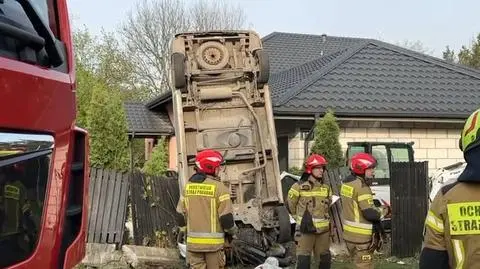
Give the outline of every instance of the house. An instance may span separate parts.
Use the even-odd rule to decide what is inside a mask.
[[[414,142],[414,159],[429,161],[430,172],[438,168],[463,160],[462,152],[458,148],[458,138],[464,121],[468,115],[480,106],[480,72],[472,69],[373,39],[355,38],[274,32],[263,38],[264,46],[270,57],[270,84],[272,91],[273,105],[278,141],[280,166],[282,170],[302,165],[304,154],[304,141],[316,118],[321,117],[328,107],[333,109],[341,128],[340,142],[345,150],[348,141],[385,141]],[[166,134],[171,131],[172,114],[171,93],[166,93],[146,104],[125,104],[131,134],[142,132],[134,128],[140,127]],[[174,139],[169,141],[171,153],[176,152]],[[171,168],[175,168],[175,154],[171,154]]]

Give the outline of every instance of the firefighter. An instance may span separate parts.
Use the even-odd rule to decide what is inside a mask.
[[[4,254],[1,259],[0,266],[5,266],[14,262],[22,260],[29,254],[33,246],[33,238],[29,238],[30,232],[34,232],[34,225],[31,216],[30,205],[27,196],[27,190],[21,180],[25,177],[24,165],[20,164],[14,164],[13,166],[4,169],[5,180],[1,191],[0,204],[2,219],[2,223],[0,237],[0,248]]]
[[[456,181],[448,182],[439,190],[431,204],[425,220],[425,236],[419,264],[421,269],[432,268],[479,268],[480,260],[478,255],[480,234],[480,108],[467,117],[458,145],[463,152],[467,165]]]
[[[351,175],[344,180],[340,191],[342,202],[342,207],[344,238],[348,250],[354,262],[356,268],[361,269],[366,269],[373,268],[373,254],[375,250],[378,250],[381,244],[381,239],[378,232],[374,234],[373,230],[378,231],[382,230],[381,225],[382,212],[374,206],[372,193],[370,186],[374,177],[374,169],[377,163],[375,158],[371,155],[367,153],[357,153],[350,159],[350,165]]]
[[[183,194],[180,199],[178,209],[186,217],[186,232],[187,258],[188,262],[192,268],[224,268],[226,262],[224,250],[225,238],[225,233],[234,237],[237,231],[233,216],[232,205],[228,189],[221,182],[218,176],[219,175],[220,167],[224,162],[223,156],[219,152],[207,149],[200,152],[196,155],[195,168],[196,172],[188,181],[185,185]]]
[[[300,235],[298,240],[297,255],[297,268],[301,269],[306,268],[310,268],[312,251],[316,260],[319,260],[319,269],[329,269],[331,266],[330,239],[330,223],[329,208],[331,201],[331,188],[323,181],[323,176],[327,162],[323,155],[313,154],[307,158],[305,165],[305,170],[300,180],[292,185],[288,193],[288,206],[292,215],[296,218],[299,228]]]

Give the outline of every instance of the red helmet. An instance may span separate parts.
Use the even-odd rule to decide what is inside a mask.
[[[358,153],[351,157],[350,168],[352,172],[356,174],[361,175],[365,174],[365,170],[370,168],[374,168],[376,166],[377,162],[375,158],[370,154],[361,152],[363,153]]]
[[[321,167],[328,165],[327,164],[327,160],[322,155],[316,154],[311,154],[307,159],[305,163],[305,171],[307,174],[311,174],[312,170],[316,167],[322,166]]]
[[[197,153],[195,162],[198,170],[207,174],[212,174],[212,176],[215,172],[215,169],[224,163],[224,161],[223,157],[220,152],[213,150],[207,149]]]

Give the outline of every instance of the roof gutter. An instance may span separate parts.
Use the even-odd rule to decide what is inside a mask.
[[[172,94],[169,90],[169,92],[164,93],[150,101],[145,104],[146,107],[150,110],[162,105],[163,104],[170,101],[172,98]]]
[[[425,122],[448,123],[464,123],[465,119],[453,119],[431,118],[393,118],[361,117],[340,117],[336,116],[338,121],[368,121],[391,122]],[[314,116],[274,116],[274,119],[279,120],[308,120],[313,121],[317,118]]]
[[[144,132],[132,131],[128,131],[127,134],[128,135],[131,137],[138,137],[136,138],[144,137],[148,137],[165,136],[172,136],[173,134],[173,132]]]

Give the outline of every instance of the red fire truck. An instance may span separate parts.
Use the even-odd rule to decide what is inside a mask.
[[[75,96],[75,72],[71,33],[66,0],[0,0],[0,268],[72,268],[82,260],[85,255],[88,201],[88,137],[87,132],[75,126],[76,107]]]

